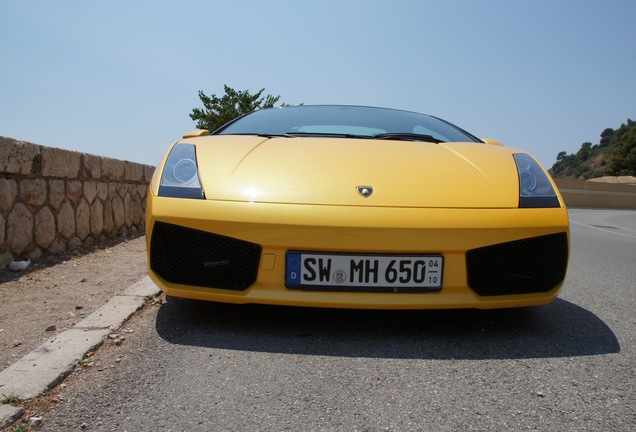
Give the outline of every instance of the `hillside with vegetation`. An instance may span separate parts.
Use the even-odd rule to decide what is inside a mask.
[[[628,119],[626,124],[622,124],[617,130],[607,128],[600,135],[600,140],[597,145],[586,141],[576,153],[568,155],[564,150],[557,155],[557,161],[548,172],[555,178],[572,178],[586,180],[606,176],[636,176],[636,122]]]

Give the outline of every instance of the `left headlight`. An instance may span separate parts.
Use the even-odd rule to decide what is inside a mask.
[[[204,199],[205,195],[200,182],[196,157],[196,146],[189,144],[176,144],[172,149],[165,163],[162,174],[159,187],[159,196],[182,198],[189,198]]]
[[[513,155],[517,168],[519,179],[519,208],[549,208],[560,207],[559,199],[545,171],[530,155],[521,153]]]

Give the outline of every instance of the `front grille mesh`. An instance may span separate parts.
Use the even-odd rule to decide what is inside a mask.
[[[150,268],[159,276],[170,283],[232,290],[243,291],[256,281],[260,259],[261,249],[259,245],[215,234],[162,222],[155,222],[152,233],[150,252]]]
[[[473,291],[482,296],[488,296],[545,292],[550,291],[564,279],[566,274],[568,258],[568,241],[566,233],[559,233],[489,246],[468,251],[466,255],[468,278],[468,284]]]

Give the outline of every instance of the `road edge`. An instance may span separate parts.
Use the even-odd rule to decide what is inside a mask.
[[[22,401],[32,399],[42,395],[66,378],[86,355],[100,346],[112,331],[119,329],[134,313],[141,309],[148,299],[157,296],[161,291],[147,275],[127,288],[122,295],[115,295],[104,305],[78,323],[73,328],[60,333],[0,372],[0,395],[17,397]],[[18,406],[0,404],[0,430],[10,427],[22,416],[24,409]]]

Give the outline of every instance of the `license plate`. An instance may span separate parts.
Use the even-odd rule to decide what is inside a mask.
[[[442,286],[443,265],[444,261],[442,255],[367,255],[333,254],[298,252],[287,252],[286,257],[286,286],[291,288],[308,289],[320,289],[342,291],[392,291],[397,292],[401,290],[412,292],[420,290],[425,291],[439,290]]]

